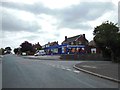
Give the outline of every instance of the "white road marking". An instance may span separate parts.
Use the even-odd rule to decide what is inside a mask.
[[[68,67],[63,66],[61,65],[57,65],[49,63],[45,63],[43,64],[49,65],[53,67],[59,68],[64,70],[71,71],[75,73],[79,73],[81,72],[77,70],[73,70]]]
[[[75,70],[72,72],[79,73],[81,72],[77,70]]]
[[[71,71],[72,71],[72,70],[68,68],[68,69],[65,70]]]
[[[60,68],[66,70],[66,68],[64,67]]]

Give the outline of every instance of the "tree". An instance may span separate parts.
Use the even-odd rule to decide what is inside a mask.
[[[14,51],[15,54],[18,54],[19,52],[19,48],[15,48]]]
[[[23,42],[20,46],[21,46],[21,52],[26,52],[27,54],[31,52],[33,52],[33,48],[32,44],[27,41]]]
[[[10,54],[12,50],[11,47],[6,47],[5,50],[5,54]]]
[[[4,51],[5,51],[2,47],[0,50],[0,55],[4,55]]]
[[[106,57],[106,55],[110,56],[111,60],[114,61],[118,60],[120,55],[118,55],[119,51],[118,53],[120,46],[120,37],[119,28],[116,26],[118,25],[111,22],[107,21],[103,23],[99,26],[95,27],[94,32],[93,30],[93,34],[96,36],[94,36],[94,40],[98,47],[102,50],[103,56],[105,55]]]

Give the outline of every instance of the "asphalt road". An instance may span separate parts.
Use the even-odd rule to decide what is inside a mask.
[[[25,59],[24,58],[13,55],[6,55],[3,57],[2,64],[2,88],[118,88],[118,84],[114,82],[104,79],[88,74],[78,71],[72,68],[73,64],[77,63],[79,62],[67,61],[61,61],[43,60]]]

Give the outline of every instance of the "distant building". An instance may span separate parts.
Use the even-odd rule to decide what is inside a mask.
[[[45,50],[45,51],[47,55],[56,54],[58,54],[58,45],[59,47],[58,41],[53,41],[55,42],[49,42],[41,47]]]
[[[88,41],[85,36],[85,34],[79,34],[81,35],[77,35],[72,37],[67,38],[67,36],[65,36],[65,40],[61,43],[61,45],[58,44],[58,41],[52,42],[48,42],[48,44],[46,44],[43,46],[42,47],[45,51],[47,55],[63,54],[83,54],[87,53],[87,51],[86,47],[88,47]]]
[[[90,41],[88,45],[89,45],[89,52],[92,53],[101,53],[101,51],[96,45],[95,41],[93,40],[91,41]]]
[[[80,34],[82,35],[78,35],[71,37],[67,38],[67,36],[65,36],[65,40],[61,43],[63,44],[72,45],[88,45],[88,41],[85,36],[85,34]]]
[[[67,36],[65,36],[65,39],[62,43],[62,45],[66,45],[68,46],[64,47],[64,52],[67,52],[67,54],[76,54],[74,53],[81,54],[86,53],[86,46],[88,45],[88,41],[85,36],[85,34],[79,34],[81,35],[77,35],[72,37],[67,38]]]
[[[37,44],[33,44],[33,48],[35,48],[35,50],[41,50],[42,48],[42,47],[39,43],[39,41]]]
[[[41,47],[43,48],[43,49],[51,46],[55,46],[59,45],[58,42],[59,41],[55,41],[53,42],[49,42]]]

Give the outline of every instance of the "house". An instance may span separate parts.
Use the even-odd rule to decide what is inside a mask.
[[[80,34],[82,35],[78,35],[71,37],[67,38],[67,36],[65,36],[65,40],[61,43],[63,44],[72,45],[88,45],[88,41],[85,36],[85,34]]]
[[[55,41],[53,42],[49,42],[41,47],[43,48],[43,49],[51,46],[55,46],[59,45],[58,42],[59,41]]]
[[[43,46],[42,47],[45,51],[47,55],[56,54],[58,54],[58,48],[59,46],[58,41],[53,41],[55,42],[49,42]]]
[[[94,40],[91,40],[88,45],[89,47],[89,53],[101,53],[101,51],[97,46]]]
[[[62,45],[66,45],[68,46],[64,47],[64,51],[63,49],[64,53],[66,52],[66,54],[75,54],[76,53],[81,54],[86,53],[86,46],[88,45],[88,41],[85,36],[85,34],[79,34],[81,35],[77,35],[72,37],[67,38],[67,36],[65,36],[65,39],[62,43]]]
[[[36,50],[41,50],[42,47],[39,43],[39,41],[37,44],[33,44],[33,48]]]
[[[53,55],[58,54],[76,54],[74,53],[82,54],[86,53],[86,49],[85,49],[88,44],[88,40],[86,39],[85,34],[80,34],[82,35],[78,35],[71,37],[67,38],[67,36],[65,36],[65,40],[61,43],[61,45],[58,44],[58,41],[52,42],[48,42],[48,44],[46,44],[43,46],[42,47],[45,51],[47,55],[51,55],[55,54]]]

